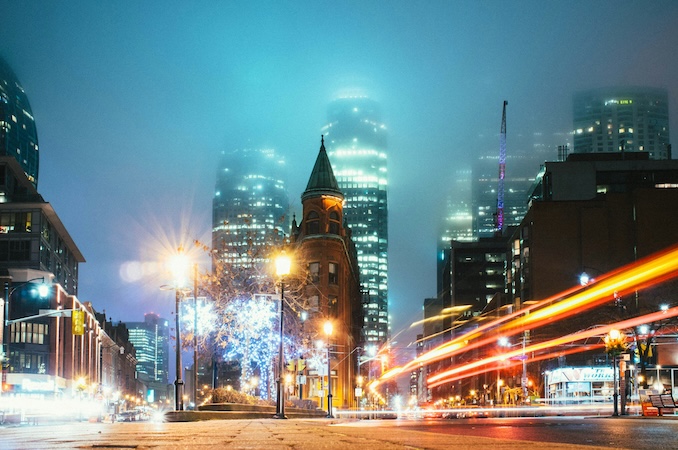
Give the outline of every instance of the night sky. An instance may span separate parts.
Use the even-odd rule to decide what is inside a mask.
[[[41,154],[38,191],[51,203],[88,262],[81,265],[79,298],[116,321],[140,321],[145,312],[155,311],[170,319],[174,296],[158,287],[171,282],[154,273],[152,264],[162,259],[162,249],[196,237],[209,242],[216,161],[220,151],[248,146],[274,148],[288,160],[290,197],[297,205],[315,161],[329,102],[340,94],[360,92],[380,102],[388,131],[390,299],[394,335],[421,316],[422,299],[436,295],[435,267],[437,228],[453,173],[477,154],[498,151],[502,101],[509,100],[507,152],[519,136],[551,136],[571,130],[571,97],[576,90],[617,85],[646,85],[669,89],[672,134],[678,133],[678,1],[369,1],[176,2],[131,1],[0,1],[0,51],[26,89],[36,121]],[[409,338],[398,338],[403,347]]]

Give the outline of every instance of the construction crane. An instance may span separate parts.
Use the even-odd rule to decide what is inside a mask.
[[[508,102],[504,100],[503,107],[500,137],[499,173],[498,179],[497,200],[496,223],[496,234],[500,236],[503,232],[505,227],[504,220],[504,186],[506,157],[506,107]]]

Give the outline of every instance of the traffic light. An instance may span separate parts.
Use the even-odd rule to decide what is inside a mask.
[[[72,319],[72,335],[84,335],[84,311],[80,310],[74,310],[71,317]]]
[[[302,358],[294,360],[293,360],[287,364],[287,370],[291,372],[295,372],[297,371],[301,372],[305,369],[306,365],[305,366],[305,361],[302,356]]]

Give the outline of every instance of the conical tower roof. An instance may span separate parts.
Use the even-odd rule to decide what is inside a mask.
[[[337,197],[343,200],[344,196],[339,187],[333,172],[324,144],[324,136],[321,136],[321,147],[312,172],[305,191],[301,197],[302,202],[309,198],[324,195],[328,195]]]

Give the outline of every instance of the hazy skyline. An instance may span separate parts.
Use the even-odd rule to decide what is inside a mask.
[[[507,100],[507,153],[520,135],[556,144],[572,127],[572,94],[579,90],[606,86],[638,85],[668,88],[672,133],[678,133],[678,58],[674,48],[678,38],[678,2],[499,1],[187,2],[1,2],[0,54],[7,60],[26,90],[36,122],[40,149],[39,192],[51,203],[88,262],[80,266],[80,297],[116,321],[142,321],[144,313],[154,311],[169,319],[174,297],[158,288],[169,280],[120,276],[130,264],[157,261],[159,243],[175,244],[182,233],[209,241],[216,166],[221,151],[247,147],[271,147],[288,161],[290,200],[297,204],[313,167],[330,101],[343,94],[364,94],[379,102],[388,137],[389,203],[389,294],[394,336],[422,314],[423,298],[436,296],[436,234],[454,172],[480,153],[498,151],[502,101]]]

